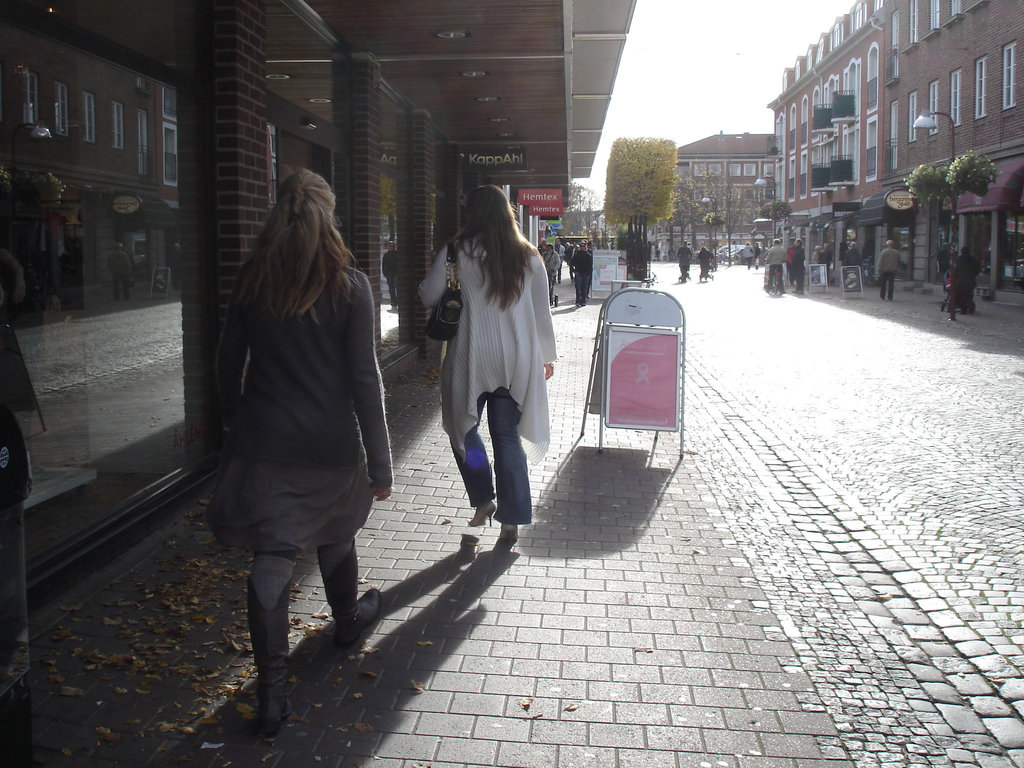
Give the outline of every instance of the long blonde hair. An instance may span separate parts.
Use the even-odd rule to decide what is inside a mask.
[[[497,301],[502,309],[508,308],[521,295],[530,258],[540,258],[539,253],[522,234],[512,206],[505,194],[498,186],[486,185],[475,188],[468,193],[466,203],[466,222],[454,238],[454,242],[467,241],[467,251],[478,257],[480,249],[487,255],[481,259],[481,269],[485,276],[488,298]],[[471,244],[475,241],[478,246],[475,250]]]
[[[335,300],[340,295],[347,295],[351,287],[351,280],[346,270],[354,261],[352,253],[346,246],[336,226],[335,213],[335,195],[323,177],[304,168],[287,177],[279,188],[278,200],[257,240],[249,267],[241,276],[237,299],[242,303],[260,299],[271,313],[282,319],[289,316],[303,317],[309,312],[316,322],[314,304],[325,291]]]

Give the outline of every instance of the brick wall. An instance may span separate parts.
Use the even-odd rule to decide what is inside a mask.
[[[899,47],[900,77],[886,90],[886,109],[893,99],[899,99],[899,169],[903,176],[919,164],[949,159],[950,150],[950,121],[940,116],[938,131],[933,135],[918,129],[916,141],[907,143],[909,125],[908,94],[917,91],[918,112],[927,112],[929,83],[938,80],[939,111],[950,112],[950,74],[961,69],[960,103],[960,123],[955,130],[955,152],[959,155],[971,149],[987,154],[994,159],[1020,153],[1024,148],[1024,81],[1021,64],[1024,59],[1024,19],[1019,0],[963,0],[964,13],[958,18],[950,20],[947,3],[943,3],[939,29],[928,29],[928,0],[899,0],[887,5],[889,19],[893,10],[899,9],[903,28]],[[1001,93],[1003,46],[1017,41],[1016,76],[1016,107],[1003,110]],[[986,96],[986,117],[975,119],[975,61],[982,56],[987,57]],[[911,1],[918,3],[919,41],[915,46],[908,41],[907,20]]]

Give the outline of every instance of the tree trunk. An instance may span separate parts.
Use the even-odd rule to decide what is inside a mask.
[[[646,240],[646,215],[632,216],[628,220],[627,237],[627,280],[642,280],[647,278],[649,257]]]

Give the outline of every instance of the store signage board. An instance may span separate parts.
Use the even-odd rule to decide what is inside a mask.
[[[607,330],[608,361],[607,366],[605,424],[610,427],[677,431],[679,427],[680,340],[678,331],[673,330],[610,326]]]

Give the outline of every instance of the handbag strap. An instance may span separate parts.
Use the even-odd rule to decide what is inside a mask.
[[[449,289],[454,290],[460,290],[460,285],[458,265],[454,241],[447,243],[446,271],[447,281]]]

